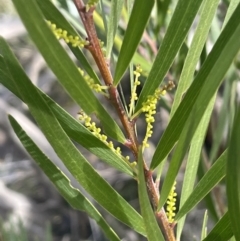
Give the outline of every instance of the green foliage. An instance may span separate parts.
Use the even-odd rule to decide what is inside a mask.
[[[164,239],[160,230],[159,229],[158,225],[151,207],[150,201],[149,201],[146,187],[145,183],[145,179],[143,169],[143,165],[142,148],[140,148],[139,153],[139,160],[138,165],[139,175],[138,186],[139,200],[142,214],[146,230],[148,240],[153,241],[164,240]]]
[[[85,211],[90,217],[94,219],[103,230],[108,238],[111,240],[115,241],[121,240],[117,236],[109,226],[98,211],[94,207],[90,201],[78,190],[72,187],[68,178],[47,158],[30,138],[24,131],[12,116],[9,117],[10,122],[16,134],[25,147],[37,163],[48,177],[54,184],[58,190],[61,195],[66,199],[71,206],[79,210]]]
[[[140,1],[135,1],[129,21],[128,26],[125,33],[121,49],[119,55],[116,67],[114,79],[114,84],[118,84],[121,78],[128,67],[130,63],[136,49],[140,41],[151,12],[152,8],[154,4],[154,0],[149,0],[147,5],[144,0],[138,0]]]
[[[234,236],[235,236],[236,240],[240,240],[239,220],[238,218],[240,214],[240,195],[239,191],[240,187],[240,178],[239,174],[240,170],[240,151],[239,147],[240,139],[240,108],[237,108],[236,114],[231,135],[229,146],[227,161],[226,175],[227,189],[228,202],[229,214],[232,228]]]
[[[42,98],[35,87],[25,75],[26,74],[17,67],[12,55],[3,39],[1,39],[0,47],[5,51],[5,60],[6,64],[12,73],[12,79],[15,86],[19,83],[19,93],[25,93],[22,97],[24,102],[28,105],[30,111],[41,128],[49,142],[52,146],[57,154],[62,160],[64,164],[72,174],[77,181],[105,208],[112,214],[125,223],[137,229],[141,233],[143,233],[142,222],[141,216],[104,180],[93,168],[90,164],[76,148],[62,128],[55,116]],[[98,183],[98,188],[96,188],[95,183]],[[11,71],[11,70],[17,69],[20,71]],[[110,195],[105,196],[105,192]]]
[[[204,240],[205,241],[212,241],[225,240],[229,240],[233,235],[232,228],[231,230],[231,225],[229,217],[229,213],[227,211],[224,215],[218,222],[208,235]]]
[[[240,155],[238,146],[240,142],[240,107],[237,99],[235,79],[240,77],[237,68],[233,63],[240,48],[240,1],[232,0],[228,6],[228,1],[209,0],[150,1],[146,4],[145,0],[133,1],[89,1],[86,7],[82,0],[73,0],[83,22],[72,20],[67,1],[59,1],[57,6],[49,0],[12,0],[19,15],[35,45],[62,86],[75,103],[79,106],[81,121],[73,117],[32,83],[20,65],[4,39],[0,37],[0,83],[12,92],[28,106],[30,112],[56,153],[73,176],[91,197],[115,218],[149,240],[180,240],[186,217],[202,200],[209,200],[207,195],[213,191],[216,186],[226,186],[227,192],[228,204],[224,203],[225,214],[211,211],[218,210],[219,203],[216,197],[207,202],[214,208],[208,210],[209,216],[213,215],[219,220],[211,231],[207,233],[207,214],[203,221],[201,240],[207,241],[218,240],[225,241],[233,237],[240,241],[239,221],[240,213],[240,198],[239,194],[240,182]],[[14,118],[10,115],[9,120],[16,134],[25,148],[69,204],[76,209],[85,211],[99,226],[109,240],[122,240],[106,220],[92,201],[87,198],[78,190],[72,187],[67,176],[39,149]],[[138,187],[140,214],[102,177],[76,147],[73,141],[79,144],[108,165],[136,180]],[[157,147],[148,166],[143,154],[148,147],[153,133],[159,131],[153,129],[158,101],[169,114],[169,123],[163,133],[156,142]],[[182,186],[180,193],[180,205],[174,219],[168,220],[164,206],[168,199],[174,199],[173,188],[176,179],[178,187]],[[128,94],[122,91],[120,99],[119,85],[124,84],[122,76],[130,70],[131,101],[124,99]],[[138,136],[135,124],[143,112],[146,123],[146,136]],[[220,97],[223,101],[217,124],[213,126],[216,102]],[[160,174],[168,160],[169,166],[159,189]],[[77,65],[71,58],[61,42],[65,42],[77,60]],[[110,112],[99,97],[100,93],[112,104]],[[130,159],[122,154],[120,146],[128,147]],[[205,144],[206,137],[213,136],[210,151]],[[224,21],[219,18],[216,12],[226,8]],[[230,141],[221,141],[226,128],[230,137]],[[94,114],[99,119],[101,128],[91,119]],[[178,182],[179,172],[184,176],[183,184]],[[199,163],[203,173],[197,177]],[[101,41],[98,36],[104,36],[106,47]],[[143,86],[138,97],[139,84]],[[181,171],[181,166],[186,169],[185,174]],[[158,179],[154,177],[154,172],[158,172]],[[171,80],[165,84],[165,77]],[[174,94],[170,91],[177,86]],[[174,229],[177,225],[176,238]],[[224,92],[218,91],[221,86]],[[84,74],[79,73],[80,67]],[[110,13],[109,19],[106,12]],[[96,66],[92,64],[94,59]],[[98,28],[96,32],[94,25]],[[189,40],[192,35],[191,44]]]

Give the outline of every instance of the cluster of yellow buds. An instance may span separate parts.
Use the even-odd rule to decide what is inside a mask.
[[[135,76],[134,84],[132,89],[131,98],[129,106],[130,110],[129,111],[130,115],[132,114],[134,110],[135,102],[138,98],[136,91],[137,90],[137,86],[140,85],[140,81],[138,80],[142,72],[142,68],[139,65],[135,68],[137,69],[133,72]]]
[[[147,125],[147,128],[145,137],[143,141],[143,150],[145,147],[149,147],[149,144],[147,143],[148,139],[152,136],[153,130],[152,132],[153,125],[151,124],[155,121],[154,116],[156,113],[156,109],[157,103],[161,97],[165,95],[167,90],[172,90],[170,89],[174,88],[174,83],[171,81],[169,81],[168,85],[166,85],[162,88],[161,89],[157,89],[153,95],[149,96],[148,95],[147,101],[146,101],[143,103],[141,111],[145,113],[145,117]]]
[[[165,95],[166,91],[166,90],[157,89],[154,94],[154,95],[148,97],[147,101],[143,103],[142,110],[145,114],[146,124],[147,122],[147,128],[145,137],[143,141],[143,148],[148,147],[149,147],[149,144],[147,142],[149,137],[151,137],[153,132],[152,130],[153,126],[152,123],[155,121],[154,116],[156,113],[156,109],[157,103],[161,96]]]
[[[52,21],[47,21],[47,22],[50,27],[50,28],[55,35],[57,39],[63,39],[66,43],[70,43],[73,47],[79,47],[83,48],[84,46],[89,44],[90,43],[86,40],[82,39],[78,36],[75,36],[69,35],[67,31],[60,28],[57,28],[56,24],[52,23],[50,22]]]
[[[173,223],[174,221],[175,213],[176,209],[175,204],[176,206],[176,199],[177,193],[175,192],[176,186],[176,181],[175,181],[171,190],[168,197],[167,206],[167,212],[166,212],[169,223]]]
[[[101,93],[105,95],[106,96],[107,96],[106,92],[103,91],[109,88],[107,87],[109,86],[102,86],[99,84],[95,83],[93,79],[88,75],[84,73],[84,71],[80,68],[78,68],[78,69],[80,73],[84,78],[87,83],[91,89],[98,93]]]
[[[113,151],[125,161],[131,166],[131,164],[129,161],[130,157],[128,156],[125,157],[123,156],[122,155],[120,147],[115,148],[112,141],[108,141],[107,138],[107,136],[101,133],[101,128],[97,127],[95,122],[93,122],[91,121],[91,117],[87,115],[87,114],[82,111],[80,111],[79,114],[79,120],[83,121],[86,128],[92,132],[97,138],[103,142]]]

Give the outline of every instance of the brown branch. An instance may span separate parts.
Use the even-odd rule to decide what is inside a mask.
[[[155,216],[157,220],[162,232],[164,236],[166,241],[176,241],[173,228],[169,223],[164,209],[163,207],[159,212],[157,212],[159,200],[159,196],[158,191],[152,177],[152,172],[153,171],[149,170],[144,161],[144,171],[147,188],[148,192],[149,198],[151,201],[155,214]]]
[[[104,81],[107,86],[109,86],[108,93],[109,91],[110,100],[115,108],[117,112],[123,126],[127,134],[128,139],[127,139],[125,144],[130,148],[137,160],[138,152],[138,142],[135,131],[135,120],[129,120],[124,108],[117,89],[113,84],[113,79],[110,70],[109,65],[106,61],[101,49],[99,41],[97,36],[95,27],[93,19],[93,12],[96,8],[92,7],[87,11],[84,2],[81,0],[74,0],[75,5],[79,13],[88,36],[89,45],[85,46],[91,53],[96,63]],[[152,203],[153,207],[156,213],[159,198],[158,191],[153,180],[152,175],[152,171],[149,170],[145,162],[144,163],[144,169],[146,184],[148,192],[149,197]],[[155,214],[158,221],[160,227],[165,237],[166,241],[175,241],[173,230],[170,226],[167,219],[164,209],[161,210],[161,211]]]
[[[168,223],[168,218],[167,220],[166,214],[163,208],[157,213],[155,213],[156,218],[161,229],[163,234],[166,241],[173,241],[177,240],[175,238],[174,231],[172,225]]]
[[[93,19],[93,12],[95,9],[95,7],[91,7],[87,12],[85,5],[82,0],[74,0],[74,2],[81,18],[86,31],[88,36],[88,40],[90,44],[85,47],[91,52],[91,53],[96,63],[103,78],[105,82],[105,84],[109,86],[113,84],[111,73],[105,59],[103,54],[101,48],[98,37],[97,36],[95,27]]]
[[[96,63],[104,81],[107,86],[109,86],[109,91],[110,99],[116,110],[128,137],[126,144],[131,150],[136,158],[137,156],[138,148],[136,135],[135,134],[134,127],[131,122],[128,118],[125,111],[117,89],[113,84],[113,79],[109,67],[108,63],[106,61],[101,49],[97,35],[93,19],[93,12],[95,8],[91,7],[87,12],[85,5],[82,0],[74,0],[74,2],[81,18],[88,36],[89,45],[85,46],[91,53]]]

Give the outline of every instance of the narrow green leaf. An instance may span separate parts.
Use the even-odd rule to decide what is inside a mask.
[[[229,80],[225,82],[223,86],[224,86],[223,91],[223,95],[222,99],[223,99],[221,108],[217,118],[218,122],[217,120],[216,126],[214,125],[212,146],[210,151],[209,158],[210,163],[214,161],[217,156],[223,139],[224,132],[226,131],[225,128],[226,125],[229,117],[228,113],[229,109],[229,102],[231,91],[232,81],[225,77]]]
[[[110,58],[114,41],[115,36],[117,31],[118,24],[121,14],[121,12],[124,2],[123,0],[120,0],[116,1],[111,1],[111,9],[109,19],[108,29],[107,34],[107,39],[106,56],[108,58]]]
[[[95,113],[99,119],[100,119],[106,133],[113,138],[123,143],[125,139],[123,134],[119,127],[109,114],[103,107],[86,82],[79,72],[75,65],[58,41],[48,26],[42,14],[35,1],[36,0],[29,0],[27,5],[24,0],[12,0],[18,12],[32,39],[45,59],[47,63],[69,94],[81,107],[87,114]]]
[[[222,141],[222,137],[224,132],[224,127],[229,120],[230,114],[228,114],[229,110],[229,101],[231,93],[231,88],[234,80],[237,78],[235,69],[232,63],[232,65],[228,71],[227,75],[226,77],[229,81],[224,84],[223,103],[218,117],[218,121],[217,128],[215,128],[213,135],[213,144],[211,148],[210,157],[210,163],[214,160],[216,156]],[[223,25],[222,26],[222,30],[226,25],[237,6],[240,2],[240,0],[231,0],[227,10],[226,16],[225,16]]]
[[[110,3],[105,5],[104,6],[103,0],[100,0],[100,4],[98,4],[98,8],[100,9],[100,15],[101,15],[104,27],[104,31],[103,29],[101,29],[105,34],[105,36],[104,36],[106,40],[106,36],[108,33],[108,24],[107,19],[106,8],[109,7],[110,9]],[[97,10],[96,8],[94,12],[96,13],[96,9]]]
[[[220,147],[223,140],[223,136],[225,131],[225,127],[229,121],[230,111],[229,107],[230,103],[231,90],[233,83],[236,78],[236,72],[232,65],[228,71],[226,78],[228,81],[224,83],[223,97],[221,98],[223,99],[221,109],[218,115],[218,119],[217,126],[214,127],[213,135],[213,139],[210,154],[210,162],[213,162],[216,158]]]
[[[156,14],[157,14],[156,18],[158,23],[157,30],[156,28],[156,33],[159,33],[160,28],[162,27],[165,21],[165,20],[169,6],[171,2],[171,0],[166,0],[164,1],[158,0],[156,1],[157,9]]]
[[[199,22],[197,27],[190,47],[186,58],[184,64],[180,78],[178,83],[178,87],[174,97],[174,102],[171,111],[171,116],[173,115],[180,103],[183,95],[185,92],[189,87],[193,79],[195,69],[198,62],[208,34],[209,30],[211,26],[211,23],[216,11],[219,1],[220,0],[214,0],[210,1],[208,0],[204,0],[202,5]]]
[[[138,157],[139,157],[138,162],[138,168],[139,172],[138,181],[138,192],[141,211],[141,212],[144,222],[146,230],[147,237],[149,241],[163,241],[165,240],[158,225],[153,211],[151,206],[146,187],[143,165],[142,148],[139,148]]]
[[[230,239],[233,235],[230,219],[229,214],[230,213],[226,212],[223,217],[222,217],[211,231],[203,241],[226,241]]]
[[[228,203],[228,207],[231,224],[233,232],[235,236],[236,240],[240,240],[239,218],[240,216],[240,175],[239,176],[240,170],[240,150],[239,146],[240,140],[240,108],[238,105],[238,108],[235,114],[235,118],[233,126],[230,140],[227,161],[226,176],[226,180],[227,186],[226,184]]]
[[[74,36],[78,36],[79,35],[75,29],[72,26],[64,17],[61,13],[54,5],[50,0],[37,0],[37,3],[42,12],[47,20],[52,22],[52,23],[56,24],[57,27],[67,31],[70,35]],[[79,61],[81,66],[87,73],[96,83],[100,84],[100,81],[98,77],[92,68],[90,64],[86,58],[85,57],[80,48],[74,47],[73,48],[71,44],[67,44],[75,56]],[[84,36],[81,38],[85,38]]]
[[[150,94],[151,96],[161,83],[172,63],[183,42],[184,41],[194,19],[201,4],[202,0],[194,1],[196,0],[189,0],[187,1],[183,0],[179,0],[166,33],[162,42],[159,50],[151,70],[140,95],[136,108],[135,113],[141,108],[143,103]]]
[[[44,99],[55,115],[64,130],[68,135],[72,139],[77,142],[104,161],[110,165],[123,172],[127,174],[132,176],[132,170],[126,162],[124,161],[106,145],[101,141],[82,125],[74,118],[58,105],[49,97],[36,87],[35,87],[40,95]],[[19,64],[11,51],[8,46],[7,46],[0,37],[1,45],[1,50],[4,51],[4,55],[9,57],[11,62],[14,63],[14,69],[11,69],[11,66],[7,66],[4,60],[0,55],[0,83],[1,83],[12,92],[19,98],[23,100],[17,88],[15,87],[13,79],[11,76],[12,71],[18,72],[30,81]],[[9,67],[10,73],[8,70]],[[14,80],[17,81],[17,79]]]
[[[214,201],[213,196],[211,192],[204,197],[204,202],[208,211],[211,215],[212,220],[215,222],[217,222],[218,221],[220,217],[218,215],[217,208],[215,204],[215,199]],[[199,164],[198,169],[197,176],[198,180],[201,180],[209,169],[209,165],[207,165],[204,161],[202,157],[201,160]]]
[[[240,0],[231,0],[229,5],[227,11],[224,21],[222,28],[224,28],[232,15],[236,8],[240,2]]]
[[[202,149],[202,146],[204,142],[205,138],[205,134],[208,127],[209,122],[213,108],[215,98],[213,98],[204,115],[193,137],[188,155],[187,163],[182,187],[180,203],[179,208],[181,208],[186,200],[192,192],[196,178]],[[185,220],[185,216],[178,221],[177,230],[177,240],[180,240],[181,233],[184,225]],[[173,155],[177,155],[176,151]]]
[[[12,116],[9,116],[9,120],[16,134],[25,148],[32,157],[56,187],[58,191],[61,195],[72,207],[78,210],[82,210],[86,212],[89,216],[95,220],[97,224],[101,227],[106,236],[109,240],[120,241],[120,239],[105,220],[102,216],[88,199],[77,189],[71,186],[70,181],[51,161],[36,145],[26,133]]]
[[[128,15],[130,16],[132,9],[134,1],[135,0],[131,0],[127,1],[127,7]]]
[[[212,23],[210,34],[211,34],[210,37],[212,40],[214,44],[217,40],[221,32],[221,30],[219,24],[219,19],[217,15],[215,15],[213,20]]]
[[[229,108],[230,106],[229,115],[229,133],[231,133],[233,126],[235,116],[237,108],[236,101],[236,95],[238,87],[237,84],[239,83],[236,81],[234,81],[231,88],[230,103]]]
[[[67,10],[69,10],[67,0],[58,0],[59,4],[60,2],[61,7]]]
[[[140,53],[135,52],[133,58],[133,63],[134,61],[135,65],[140,64],[144,72],[149,72],[151,68],[151,63],[139,54]],[[104,27],[102,23],[101,22],[101,16],[96,12],[94,12],[94,21],[97,27],[98,27],[103,31],[104,31]],[[120,35],[116,35],[114,41],[114,47],[118,50],[116,51],[120,51],[122,44],[122,39],[118,36]],[[130,5],[132,4],[128,1],[128,2]],[[77,23],[74,26],[76,27],[78,26],[75,26]]]
[[[77,17],[72,14],[64,9],[62,8],[59,9],[62,14],[65,18],[77,31],[83,35],[86,35],[86,31],[83,25],[81,24],[79,24],[79,19],[78,15]],[[74,7],[73,8],[73,4],[71,7],[72,11]]]
[[[137,0],[139,1],[135,1],[131,14],[129,21],[128,26],[126,30],[121,49],[119,55],[116,67],[114,79],[114,84],[117,85],[128,67],[140,41],[145,28],[151,13],[152,9],[154,5],[154,0],[148,0],[148,1],[147,5],[145,0]]]
[[[168,154],[178,140],[183,129],[194,108],[195,114],[195,122],[193,130],[195,130],[203,115],[209,102],[217,90],[234,58],[240,47],[239,34],[240,36],[240,5],[239,5],[218,39],[212,50],[186,94],[183,100],[176,111],[168,126],[158,144],[151,165],[151,169],[156,168],[159,164]],[[194,131],[190,134],[193,135]]]
[[[11,71],[13,81],[16,89],[17,89],[24,101],[28,106],[31,113],[56,153],[73,176],[94,199],[111,214],[118,219],[138,232],[144,235],[145,233],[142,217],[97,173],[89,163],[81,154],[66,134],[50,109],[32,83],[25,76],[24,72],[16,71]],[[15,63],[11,62],[12,56],[5,55],[4,60],[11,69],[15,69]],[[3,46],[6,47],[6,44],[2,39],[0,47],[1,51]]]
[[[184,129],[181,134],[175,150],[167,173],[162,187],[161,194],[160,193],[161,198],[159,201],[158,211],[163,206],[167,199],[169,193],[175,180],[182,162],[189,146],[192,137],[194,132],[195,132],[196,120],[195,118],[196,114],[195,110],[191,113],[191,116],[188,120]],[[204,129],[198,131],[202,131],[204,135],[205,134],[210,117],[214,104],[215,97],[214,97],[209,104],[206,111],[206,118],[204,121],[204,127],[202,126]],[[200,148],[202,147],[197,147]]]
[[[208,218],[207,209],[204,214],[203,225],[202,226],[201,237],[201,241],[206,237],[207,233],[207,224]]]
[[[200,202],[213,188],[215,186],[223,179],[226,173],[225,168],[226,165],[227,151],[225,151],[212,166],[204,176],[198,183],[193,191],[184,204],[180,209],[175,218],[176,222],[178,220],[186,214]]]

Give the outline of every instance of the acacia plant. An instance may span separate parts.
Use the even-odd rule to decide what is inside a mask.
[[[78,23],[66,17],[68,1],[55,1],[56,5],[49,0],[13,0],[15,7],[31,38],[60,83],[80,108],[78,118],[73,117],[57,104],[30,81],[4,39],[0,39],[0,82],[24,102],[54,150],[73,176],[91,197],[114,217],[151,241],[165,240],[169,241],[180,240],[186,216],[201,200],[208,196],[209,211],[215,218],[216,224],[210,232],[205,232],[206,219],[203,220],[203,230],[201,240],[207,241],[236,239],[240,240],[239,218],[240,214],[240,147],[240,114],[236,100],[236,81],[238,74],[234,60],[240,48],[240,7],[239,0],[224,1],[214,0],[187,0],[171,1],[151,0],[125,1],[89,0],[86,4],[81,0],[72,0],[80,16]],[[13,117],[9,116],[10,122],[16,134],[26,149],[63,196],[75,208],[84,211],[97,222],[109,240],[116,241],[121,239],[106,221],[91,201],[78,190],[72,187],[68,179],[60,169],[49,160],[25,132]],[[103,179],[75,146],[73,142],[78,143],[106,163],[136,180],[138,187],[140,214],[115,190]],[[160,99],[163,106],[170,113],[167,127],[159,138],[152,160],[145,161],[143,154],[148,147],[153,131],[154,116]],[[226,184],[226,193],[228,200],[223,213],[218,211],[218,201],[208,195],[220,181]],[[222,109],[219,115],[219,123],[210,130],[209,123],[217,95],[223,99]],[[176,212],[176,178],[183,160],[187,162],[183,183],[178,196],[180,203]],[[131,97],[128,105],[120,85],[125,73],[130,74]],[[146,121],[146,137],[140,138],[137,134],[136,123],[141,115]],[[225,123],[229,123],[229,139],[223,150],[219,153]],[[210,131],[213,135],[212,149],[208,152],[204,147],[205,134]],[[99,99],[99,95],[103,95],[105,99],[111,103],[112,111],[108,112]],[[65,42],[76,58],[77,64],[70,58],[62,42]],[[161,173],[166,162],[170,164],[160,186]],[[219,6],[223,8],[224,16],[220,22],[217,12]],[[129,156],[123,155],[121,151],[122,144],[129,149]],[[97,68],[93,68],[89,61],[90,54],[96,64]],[[197,175],[199,163],[203,159],[200,166],[207,164],[207,169],[201,168]],[[99,127],[92,119],[93,115],[99,119]],[[100,40],[97,34],[96,27],[104,38]],[[190,32],[194,37],[189,41]],[[224,91],[218,92],[220,85]],[[112,117],[117,115],[118,122]]]

